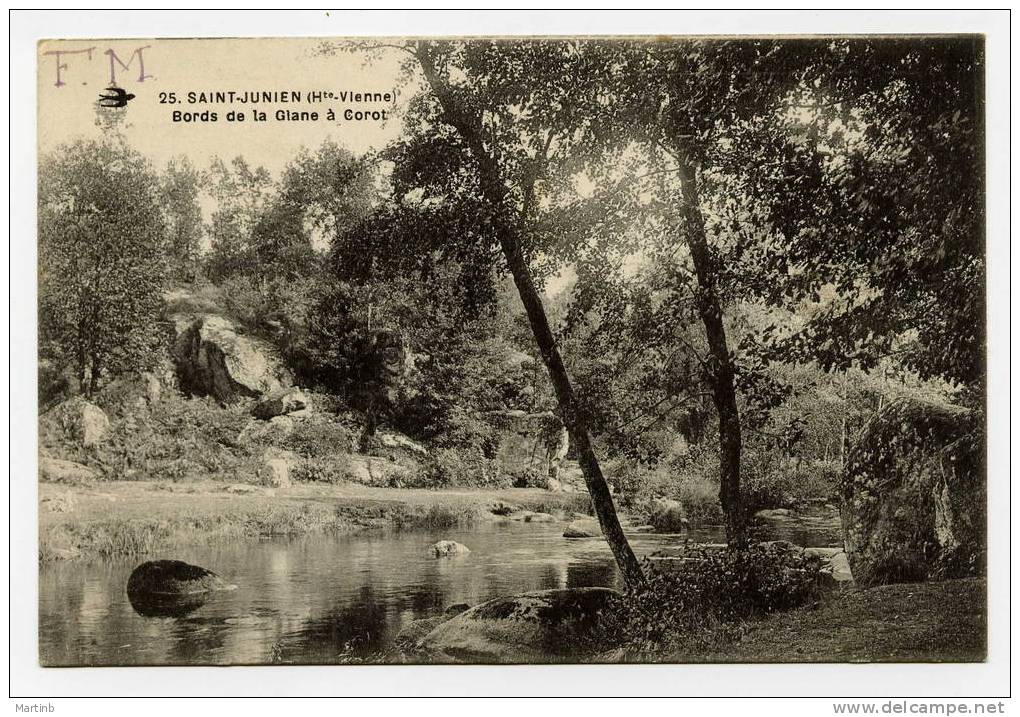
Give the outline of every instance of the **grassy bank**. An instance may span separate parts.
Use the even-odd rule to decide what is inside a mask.
[[[496,504],[538,512],[564,513],[587,512],[590,499],[583,493],[553,493],[537,489],[438,491],[378,488],[358,485],[300,485],[274,490],[255,488],[247,494],[232,494],[225,484],[213,482],[171,483],[134,481],[97,483],[89,487],[40,483],[40,525],[39,560],[88,559],[147,554],[190,543],[312,533],[345,533],[374,528],[421,529],[440,530],[498,518],[489,511]]]
[[[979,662],[986,658],[986,581],[980,577],[936,582],[887,585],[864,590],[852,590],[833,596],[819,605],[796,609],[743,625],[738,638],[724,641],[711,649],[641,656],[640,660],[676,663],[709,662],[746,663],[797,662],[822,663],[835,662]]]

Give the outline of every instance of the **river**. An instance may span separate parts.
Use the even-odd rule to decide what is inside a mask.
[[[455,603],[474,605],[494,597],[531,590],[589,586],[621,587],[621,578],[606,543],[600,539],[563,539],[564,524],[506,521],[438,532],[369,531],[350,535],[291,538],[185,546],[164,554],[101,561],[52,563],[40,568],[40,661],[46,665],[265,664],[329,664],[376,654],[388,648],[401,628],[414,619],[436,615]],[[124,589],[132,569],[145,559],[174,558],[215,570],[238,589],[211,594],[203,604],[179,617],[146,617],[135,612]],[[765,527],[762,537],[786,538],[803,546],[839,544],[838,529],[833,515]],[[635,552],[641,557],[689,539],[706,542],[721,541],[721,531],[709,529],[680,535],[628,534]],[[439,539],[457,540],[471,548],[467,556],[439,559],[428,556],[427,547]]]

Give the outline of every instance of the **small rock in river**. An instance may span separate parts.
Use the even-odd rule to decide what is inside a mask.
[[[442,540],[429,547],[428,554],[433,557],[441,557],[463,555],[470,553],[470,548],[454,541]]]

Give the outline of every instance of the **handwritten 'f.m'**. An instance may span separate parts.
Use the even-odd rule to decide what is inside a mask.
[[[129,71],[137,58],[138,68],[137,82],[143,82],[147,79],[153,79],[154,75],[146,74],[144,60],[143,51],[151,46],[146,45],[135,49],[125,63],[112,48],[103,51],[109,60],[109,85],[117,87],[117,65],[124,71]],[[68,62],[61,58],[85,54],[90,62],[93,58],[93,52],[98,48],[92,47],[73,50],[56,50],[43,52],[47,56],[51,55],[55,57],[55,69],[56,77],[55,86],[59,87],[66,85],[63,73],[69,69]]]

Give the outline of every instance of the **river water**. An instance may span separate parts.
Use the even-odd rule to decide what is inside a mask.
[[[269,663],[328,664],[385,651],[403,626],[418,618],[435,616],[454,603],[474,605],[497,596],[532,590],[589,586],[621,587],[621,579],[607,544],[601,539],[563,539],[564,524],[506,521],[438,532],[372,531],[342,536],[314,536],[188,546],[163,554],[104,561],[53,563],[40,570],[40,660],[43,665],[261,664]],[[189,613],[175,617],[144,617],[134,610],[124,590],[132,569],[145,559],[175,558],[211,569],[239,587],[233,591],[214,593]],[[767,529],[768,537],[784,537],[804,546],[839,544],[835,520],[828,517],[805,524],[797,521]],[[639,557],[687,540],[714,542],[723,538],[717,529],[678,535],[629,534],[632,545]],[[457,540],[472,550],[462,557],[436,559],[427,555],[427,547],[439,539]]]

